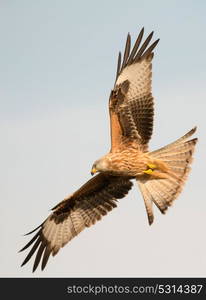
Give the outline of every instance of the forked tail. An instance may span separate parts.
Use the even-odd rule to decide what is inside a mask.
[[[196,138],[189,140],[187,139],[196,131],[196,127],[190,131],[186,134],[174,142],[166,146],[155,151],[149,153],[149,156],[154,159],[157,159],[164,162],[168,168],[167,177],[162,179],[149,176],[145,176],[140,180],[138,181],[139,187],[143,196],[148,217],[149,223],[151,225],[154,219],[153,210],[153,201],[163,214],[167,209],[173,202],[177,197],[181,191],[189,173],[190,169],[190,165],[192,161],[192,157],[197,140]]]

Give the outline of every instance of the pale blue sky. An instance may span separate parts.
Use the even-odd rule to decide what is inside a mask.
[[[50,208],[81,185],[90,177],[89,173],[92,163],[109,149],[109,123],[107,107],[109,94],[114,82],[118,51],[123,49],[127,32],[131,32],[133,40],[144,25],[146,34],[155,31],[154,38],[160,38],[160,42],[156,48],[153,66],[153,93],[155,97],[155,129],[150,149],[162,146],[181,136],[188,130],[197,124],[199,141],[191,175],[183,192],[164,217],[155,209],[155,225],[148,227],[143,201],[139,192],[135,186],[129,196],[119,202],[119,207],[92,228],[86,230],[59,252],[58,256],[51,259],[44,273],[37,271],[34,276],[61,277],[88,276],[206,276],[205,242],[206,212],[204,185],[205,146],[205,124],[206,98],[205,94],[206,42],[206,1],[165,1],[161,0],[151,1],[62,1],[17,1],[0,1],[0,135],[1,139],[0,172],[1,187],[0,192],[0,223],[1,227],[0,276],[32,277],[31,264],[20,269],[20,265],[26,253],[17,255],[18,250],[29,240],[21,235],[37,226],[47,216]]]

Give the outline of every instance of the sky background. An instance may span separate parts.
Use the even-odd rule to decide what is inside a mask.
[[[150,1],[129,0],[97,1],[92,0],[82,1],[51,0],[35,1],[12,0],[8,1],[0,0],[0,7],[0,170],[0,277],[184,277],[206,277],[206,238],[205,158],[206,148],[205,134],[206,130],[205,114],[206,110],[205,82],[206,24],[206,4],[205,0],[193,1],[166,1],[162,0]],[[183,191],[164,217],[155,207],[155,223],[149,227],[142,197],[136,185],[126,198],[120,200],[118,207],[111,212],[94,226],[84,231],[61,250],[55,258],[51,258],[44,272],[38,270],[32,275],[32,262],[20,269],[20,265],[26,254],[17,252],[31,239],[22,235],[38,226],[48,215],[50,209],[67,195],[74,191],[90,178],[90,170],[93,162],[109,150],[110,144],[108,111],[107,107],[109,94],[114,82],[118,51],[123,50],[128,30],[134,41],[143,25],[147,34],[154,30],[154,39],[161,38],[156,50],[153,65],[153,94],[155,98],[155,108],[154,131],[150,146],[153,150],[173,141],[197,124],[199,141],[196,150],[191,174]]]

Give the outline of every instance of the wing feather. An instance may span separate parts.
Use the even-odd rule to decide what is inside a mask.
[[[139,34],[134,45],[127,63],[128,65],[132,63],[134,59],[135,53],[136,55],[137,49],[138,49],[143,37],[144,32],[144,28],[143,27]]]
[[[118,57],[117,67],[116,76],[116,80],[120,72],[121,64],[121,52],[119,52]]]
[[[122,65],[121,70],[123,70],[127,62],[129,56],[131,44],[131,37],[129,33],[128,32],[127,40],[126,42],[124,54],[123,61]]]
[[[31,258],[35,253],[35,258],[33,268],[33,273],[37,268],[41,262],[41,269],[43,270],[47,264],[50,255],[56,255],[60,249],[85,228],[94,224],[110,211],[117,206],[116,204],[116,200],[124,197],[132,187],[132,184],[129,178],[112,176],[101,174],[96,175],[73,194],[65,199],[53,208],[53,213],[38,227],[35,230],[39,229],[33,238],[19,251],[22,251],[32,246],[32,247],[22,264],[23,267]]]

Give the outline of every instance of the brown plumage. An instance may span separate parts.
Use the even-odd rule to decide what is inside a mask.
[[[36,255],[33,267],[34,272],[40,263],[43,271],[47,263],[50,255],[56,255],[61,248],[85,228],[90,226],[115,207],[117,200],[124,197],[132,187],[132,178],[137,181],[144,200],[149,222],[151,225],[154,219],[153,210],[153,202],[163,214],[181,191],[190,169],[194,149],[197,139],[188,139],[196,131],[196,127],[176,141],[162,148],[152,152],[148,152],[148,143],[152,135],[153,127],[154,104],[151,89],[152,63],[153,51],[159,40],[157,40],[150,45],[153,31],[142,44],[144,30],[142,28],[131,52],[131,38],[128,34],[122,63],[120,52],[118,58],[116,80],[109,99],[109,105],[111,136],[111,148],[110,152],[95,162],[92,168],[92,173],[100,172],[78,190],[55,206],[50,216],[38,227],[29,234],[38,230],[32,239],[21,251],[33,246],[22,264],[26,264],[34,254]]]

